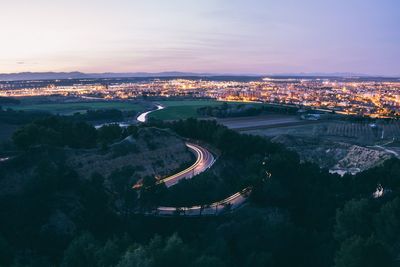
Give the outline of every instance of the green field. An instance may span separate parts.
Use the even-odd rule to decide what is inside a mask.
[[[158,103],[162,105],[167,108],[149,114],[149,118],[159,119],[160,120],[174,120],[192,118],[190,117],[197,118],[200,116],[197,112],[197,108],[208,106],[217,106],[222,105],[223,101],[209,100],[184,100],[182,101],[159,101]],[[250,103],[238,102],[227,102],[230,104],[250,104]],[[264,105],[261,103],[251,103],[252,105]]]
[[[43,101],[47,98],[22,98],[20,104],[7,105],[3,105],[4,109],[10,108],[14,110],[31,111],[43,111],[63,115],[71,115],[77,112],[83,113],[90,109],[117,109],[123,111],[130,111],[143,112],[150,109],[155,103],[149,102],[109,101],[105,100],[80,102],[53,102]],[[156,102],[167,108],[149,114],[150,119],[151,118],[162,120],[169,120],[186,119],[192,117],[196,118],[200,116],[197,111],[198,108],[206,106],[215,106],[220,105],[224,102],[213,100],[164,100]],[[231,102],[230,104],[237,103],[235,102]]]
[[[10,108],[14,110],[31,111],[43,111],[63,115],[70,115],[78,112],[82,113],[89,109],[118,109],[122,111],[131,111],[142,112],[149,109],[151,102],[139,102],[117,101],[97,101],[79,102],[41,103],[39,99],[24,98],[26,99],[21,99],[21,104],[3,105],[4,109]],[[198,117],[197,110],[200,107],[214,105],[220,105],[221,102],[210,100],[193,100],[171,101],[165,100],[157,102],[168,108],[153,113],[149,115],[149,117],[163,120],[184,119],[191,117]]]
[[[182,101],[159,101],[159,103],[167,108],[154,112],[149,114],[149,118],[152,118],[162,120],[169,120],[186,119],[192,117],[196,118],[200,115],[197,114],[197,110],[199,107],[210,106],[220,105],[223,103],[213,100],[186,100]]]
[[[131,111],[133,110],[138,112],[142,111],[146,108],[143,104],[130,102],[112,101],[86,102],[77,102],[67,103],[63,102],[57,103],[48,103],[44,104],[24,102],[24,100],[21,104],[17,105],[4,105],[3,108],[5,109],[10,108],[15,110],[32,111],[43,111],[50,112],[54,114],[70,115],[76,112],[84,112],[89,109],[118,109],[122,111]]]

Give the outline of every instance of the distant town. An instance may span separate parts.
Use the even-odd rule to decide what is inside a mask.
[[[42,81],[8,81],[0,82],[0,96],[7,97],[20,97],[57,95],[79,97],[85,99],[133,99],[141,97],[163,97],[167,98],[180,96],[196,98],[207,98],[225,101],[262,102],[313,108],[342,114],[368,116],[374,118],[392,118],[400,115],[400,79],[370,78],[343,78],[333,77],[329,78],[311,77],[212,77],[205,78],[193,77],[183,77],[155,78],[124,78],[90,79],[50,80]]]

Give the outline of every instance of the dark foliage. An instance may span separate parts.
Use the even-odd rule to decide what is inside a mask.
[[[37,119],[45,118],[50,116],[50,113],[44,112],[33,112],[15,111],[10,109],[6,110],[4,110],[0,108],[0,122],[15,125],[20,125],[24,124],[29,123]]]
[[[83,122],[73,122],[56,116],[37,120],[23,127],[15,132],[13,136],[13,140],[16,145],[21,148],[24,149],[37,145],[46,144],[56,146],[68,146],[74,148],[87,148],[94,147],[96,144],[97,131],[93,127]]]
[[[32,123],[41,134],[32,144],[44,143],[52,146],[35,146],[28,149],[20,156],[0,167],[0,182],[3,176],[16,170],[28,170],[20,194],[0,195],[0,264],[6,266],[12,265],[33,266],[249,266],[311,266],[396,266],[400,248],[400,182],[400,162],[396,160],[387,161],[384,165],[354,176],[339,177],[308,163],[300,163],[298,155],[259,137],[241,135],[211,121],[188,120],[171,123],[154,123],[159,127],[169,127],[184,137],[204,141],[219,149],[224,163],[222,176],[208,173],[179,185],[174,189],[181,201],[189,201],[191,194],[201,198],[201,193],[212,187],[210,198],[226,194],[243,186],[252,185],[253,191],[249,205],[231,214],[209,218],[155,218],[132,214],[136,207],[150,207],[159,202],[170,190],[162,186],[155,186],[155,181],[151,176],[144,180],[144,186],[137,197],[130,188],[130,180],[135,174],[136,169],[126,168],[116,171],[108,178],[94,173],[90,179],[82,179],[64,163],[63,149],[56,146],[75,144],[66,137],[65,141],[59,138],[61,129],[68,131],[73,135],[79,124],[59,121],[53,118]],[[136,127],[125,131],[112,130],[111,137],[102,140],[114,140],[114,131],[120,133],[120,138],[138,131]],[[372,196],[378,184],[385,188],[385,194],[377,199]],[[87,139],[80,146],[89,147],[93,144]],[[22,133],[29,131],[25,127]]]
[[[20,148],[25,150],[31,147],[39,145],[48,145],[60,147],[67,146],[71,148],[92,148],[99,144],[100,145],[106,145],[125,138],[130,135],[136,136],[137,132],[137,127],[131,126],[123,129],[116,124],[106,125],[97,130],[91,125],[81,121],[76,121],[69,118],[58,116],[51,116],[44,118],[35,120],[19,129],[14,133],[12,138],[15,145]]]

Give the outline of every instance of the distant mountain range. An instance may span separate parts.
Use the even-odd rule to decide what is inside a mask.
[[[42,80],[65,79],[74,79],[97,78],[118,78],[141,77],[158,77],[195,76],[212,76],[212,74],[204,73],[174,72],[165,72],[151,73],[145,72],[123,73],[113,73],[109,72],[105,73],[94,73],[72,72],[30,72],[12,73],[8,73],[0,74],[0,81],[26,80]]]
[[[303,73],[288,73],[272,74],[272,76],[283,76],[302,77],[382,77],[378,75],[371,75],[358,73],[344,72],[335,72],[331,73],[315,72],[305,73],[301,72]]]
[[[10,73],[0,74],[0,81],[36,80],[43,80],[66,79],[82,79],[89,78],[87,79],[104,78],[113,78],[158,77],[188,77],[193,76],[193,77],[232,76],[237,76],[272,77],[283,77],[281,76],[290,77],[374,77],[376,76],[362,74],[350,73],[295,73],[273,74],[267,74],[263,75],[257,74],[226,74],[200,73],[184,72],[172,71],[170,72],[159,72],[155,73],[145,72],[119,73],[105,72],[107,73],[94,73],[72,72],[32,72]]]

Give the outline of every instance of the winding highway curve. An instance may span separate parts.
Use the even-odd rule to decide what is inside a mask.
[[[159,206],[152,210],[144,213],[144,215],[165,217],[172,216],[186,216],[190,217],[207,216],[215,216],[241,207],[246,201],[251,191],[250,186],[220,201],[205,205],[198,205],[190,207],[175,207]],[[196,160],[194,164],[184,170],[160,180],[156,183],[159,184],[164,183],[166,187],[170,187],[176,184],[183,179],[189,179],[207,170],[214,164],[216,160],[212,153],[211,153],[206,149],[196,144],[186,142],[185,145],[196,155]],[[148,114],[166,108],[160,105],[157,105],[157,109],[138,114],[137,121],[142,123],[146,122]],[[137,183],[132,187],[135,189],[141,188],[143,184]]]
[[[215,163],[215,159],[212,153],[206,149],[198,145],[188,142],[184,144],[196,155],[196,160],[194,164],[187,168],[177,173],[167,177],[159,180],[157,184],[165,183],[166,187],[170,187],[176,184],[181,180],[185,179],[189,179],[203,172],[211,167]],[[133,186],[134,189],[142,188],[142,184],[138,183]]]
[[[196,156],[196,160],[194,164],[184,170],[163,179],[157,183],[165,183],[166,187],[170,187],[176,184],[183,179],[189,179],[196,175],[200,174],[209,168],[214,164],[215,160],[214,156],[206,149],[198,145],[191,143],[186,143],[186,145]]]
[[[246,201],[251,191],[250,187],[243,190],[232,195],[220,201],[205,205],[198,205],[190,207],[177,207],[159,206],[152,210],[144,213],[145,215],[152,216],[191,216],[195,217],[200,216],[215,216],[241,207]],[[186,143],[186,146],[196,155],[196,159],[195,163],[186,169],[158,181],[157,184],[165,183],[166,187],[170,187],[176,184],[183,179],[189,179],[207,170],[214,164],[215,160],[214,156],[206,149],[198,145],[191,143]],[[137,189],[143,186],[141,184],[137,184],[132,187]]]

